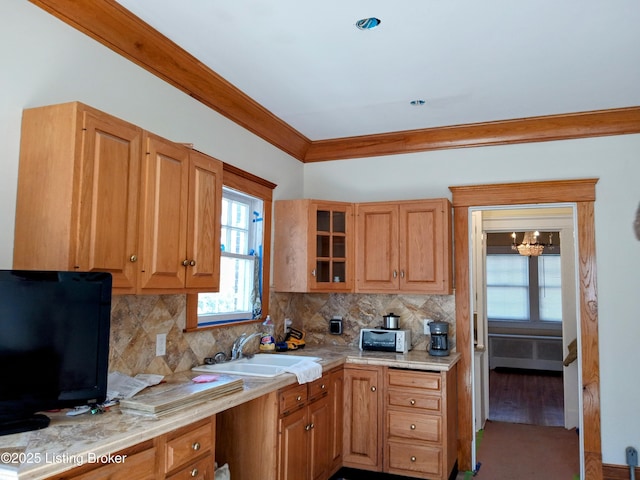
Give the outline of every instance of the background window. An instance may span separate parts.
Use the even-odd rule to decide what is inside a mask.
[[[528,257],[509,251],[509,247],[488,247],[486,261],[487,316],[489,321],[504,322],[528,322],[533,323],[548,322],[562,324],[561,270],[560,256],[558,248],[551,254],[546,254],[536,257]]]

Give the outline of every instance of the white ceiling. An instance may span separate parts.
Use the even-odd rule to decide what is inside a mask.
[[[316,3],[298,0],[179,0],[117,0],[124,6],[312,141],[333,138],[640,105],[640,0],[539,0],[533,1],[479,0],[326,0]],[[364,32],[355,27],[356,20],[375,16],[383,21],[378,28]],[[424,107],[412,107],[410,100],[425,99]]]

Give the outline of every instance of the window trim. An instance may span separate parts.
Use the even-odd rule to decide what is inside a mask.
[[[223,163],[223,173],[222,184],[228,187],[258,198],[263,200],[263,251],[262,280],[263,284],[262,299],[262,317],[266,317],[269,312],[270,286],[271,244],[272,213],[273,201],[273,190],[277,185],[227,163]],[[206,330],[242,324],[260,322],[262,319],[247,319],[246,321],[222,322],[211,325],[198,326],[198,317],[197,313],[198,293],[187,294],[185,332]]]

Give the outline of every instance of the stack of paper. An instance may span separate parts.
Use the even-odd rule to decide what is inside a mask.
[[[145,390],[144,392],[120,401],[120,406],[123,412],[159,417],[200,402],[215,399],[243,389],[243,382],[241,378],[225,375],[217,375],[208,382],[204,383],[170,383],[160,384]]]

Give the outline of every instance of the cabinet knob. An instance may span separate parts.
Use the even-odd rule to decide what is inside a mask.
[[[320,388],[323,390],[326,388],[325,384],[322,384]]]
[[[394,279],[397,278],[398,274],[396,270],[394,270],[393,273],[393,277]]]
[[[196,261],[194,260],[190,260],[189,262],[189,266],[193,266],[192,267],[196,265]]]
[[[311,274],[314,278],[316,275],[316,269],[314,269],[311,271]]]
[[[412,406],[416,404],[416,401],[413,399],[410,400],[410,405],[412,405]]]
[[[376,392],[377,388],[374,386],[372,386],[371,389],[372,392]]]
[[[400,273],[400,277],[403,278],[405,277],[405,273],[404,270],[401,270]]]
[[[311,428],[311,424],[309,424],[305,426],[305,431],[309,431]]]
[[[192,445],[192,449],[195,451],[197,451],[199,450],[201,446],[199,442],[194,442]]]
[[[189,260],[185,259],[184,261],[183,259],[182,265],[186,267],[187,266],[189,265]]]
[[[416,460],[417,460],[415,456],[413,456],[410,458],[411,462],[416,462]]]
[[[302,400],[302,398],[299,394],[296,398],[296,402],[297,400],[298,402]]]
[[[135,255],[131,255],[129,261],[133,263],[135,263],[136,262],[138,258],[137,255],[133,254]]]
[[[191,470],[190,475],[192,477],[196,477],[198,474],[199,473],[197,468],[195,468]]]
[[[415,430],[416,429],[416,425],[415,424],[411,424],[410,427],[411,430]]]

